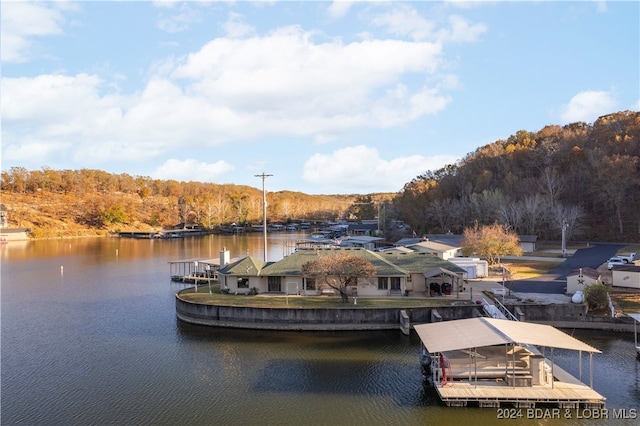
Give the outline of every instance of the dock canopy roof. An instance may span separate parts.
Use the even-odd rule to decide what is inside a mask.
[[[527,344],[594,353],[602,352],[586,344],[551,326],[539,324],[499,319],[487,318],[483,317],[415,325],[414,327],[428,352],[433,353],[475,348],[505,344]]]

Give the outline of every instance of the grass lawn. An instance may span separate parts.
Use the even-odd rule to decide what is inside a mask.
[[[640,313],[640,294],[631,292],[613,292],[609,294],[613,302],[614,302],[616,306],[616,311],[621,311],[625,314],[632,313]]]
[[[509,260],[509,262],[504,264],[511,274],[511,278],[517,280],[531,278],[545,274],[550,270],[561,264],[562,260],[554,261],[539,261],[523,259],[524,260]]]
[[[381,308],[405,308],[418,307],[449,306],[453,304],[471,304],[472,302],[468,300],[422,299],[416,299],[404,297],[384,298],[357,298],[357,305],[353,305],[353,298],[349,297],[349,303],[342,303],[340,296],[307,296],[239,295],[226,294],[221,292],[219,283],[211,286],[212,291],[210,295],[208,286],[198,286],[198,293],[186,291],[181,293],[181,298],[186,301],[203,304],[234,306],[268,307],[273,308]]]
[[[289,296],[257,295],[234,295],[222,293],[219,284],[212,284],[210,294],[208,285],[199,285],[197,293],[187,291],[180,294],[185,301],[215,305],[284,308],[288,307],[303,308],[338,308],[342,307],[357,308],[393,307],[400,308],[443,306],[449,306],[453,304],[466,304],[472,302],[464,300],[426,299],[419,299],[403,297],[385,298],[357,298],[357,305],[353,305],[353,298],[349,297],[349,303],[343,303],[339,296]],[[559,257],[557,261],[550,260],[546,261],[523,259],[510,259],[504,264],[511,273],[511,279],[518,280],[531,278],[542,275],[561,264],[562,260]],[[618,309],[626,313],[631,312],[640,312],[640,294],[634,293],[611,293],[611,298],[617,305]],[[501,268],[491,269],[489,274],[499,280],[501,276]],[[626,253],[640,250],[640,246],[628,246],[619,252]]]

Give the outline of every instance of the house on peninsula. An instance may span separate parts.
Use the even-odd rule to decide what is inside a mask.
[[[447,261],[428,253],[413,252],[409,253],[381,253],[357,247],[351,248],[338,248],[300,249],[288,256],[276,262],[265,262],[249,256],[221,267],[218,271],[218,279],[223,290],[236,294],[247,294],[253,291],[260,293],[278,293],[302,295],[320,295],[330,289],[326,284],[318,283],[301,275],[302,265],[323,256],[334,254],[338,251],[347,251],[349,254],[363,258],[372,263],[376,270],[375,277],[358,279],[357,284],[348,290],[354,296],[384,297],[409,294],[411,292],[431,294],[454,294],[462,289],[464,284],[463,276],[465,270]]]

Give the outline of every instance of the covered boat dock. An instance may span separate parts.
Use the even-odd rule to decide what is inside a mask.
[[[191,284],[206,283],[213,281],[217,281],[217,272],[220,268],[220,259],[212,258],[195,258],[193,259],[187,259],[183,260],[169,261],[171,280],[175,282],[179,282]]]
[[[422,364],[426,378],[432,383],[443,402],[449,406],[466,406],[469,402],[484,407],[499,407],[503,404],[512,404],[517,407],[533,408],[538,404],[553,404],[561,408],[604,408],[605,398],[593,389],[592,376],[593,354],[601,351],[551,326],[531,323],[483,317],[415,325],[414,327],[422,343]],[[553,357],[554,349],[578,351],[579,379],[554,364]],[[582,383],[582,352],[589,353],[589,385]],[[545,354],[550,349],[550,360]]]

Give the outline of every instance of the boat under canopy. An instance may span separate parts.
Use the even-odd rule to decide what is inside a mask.
[[[443,402],[450,406],[466,406],[469,401],[484,407],[499,407],[501,403],[509,403],[521,407],[534,407],[537,403],[556,404],[562,408],[602,408],[606,399],[595,391],[592,384],[592,355],[601,351],[549,325],[482,317],[415,325],[415,329],[422,342],[422,365],[427,379],[433,384]],[[580,352],[579,364],[580,380],[574,377],[559,367],[553,365],[553,348]],[[590,353],[590,387],[582,382],[582,352]],[[547,348],[551,349],[551,360],[547,359],[544,354]],[[537,347],[543,348],[542,354]]]

